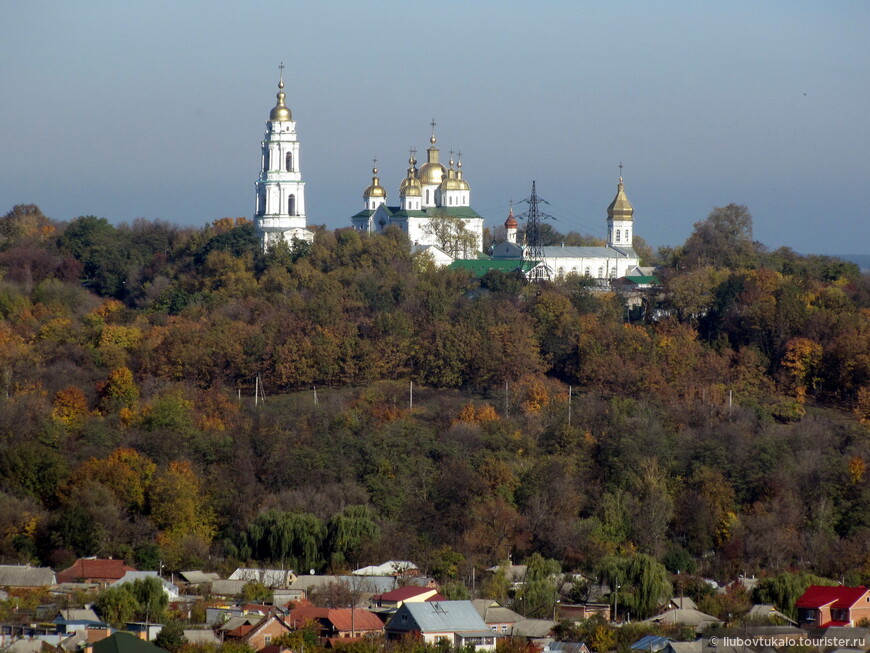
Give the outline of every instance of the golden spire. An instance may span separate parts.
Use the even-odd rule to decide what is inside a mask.
[[[633,220],[633,208],[625,193],[622,172],[623,165],[620,161],[619,167],[620,173],[617,188],[617,194],[607,209],[608,219],[613,220],[620,220],[629,221]]]
[[[292,114],[289,108],[285,104],[285,94],[283,90],[284,86],[283,75],[284,65],[282,61],[279,66],[280,73],[278,86],[279,90],[277,94],[277,103],[270,113],[270,121],[292,121]]]
[[[381,197],[386,198],[387,194],[385,189],[380,184],[378,174],[378,170],[376,166],[378,158],[374,157],[373,162],[372,174],[373,176],[371,185],[364,190],[364,198],[377,197]]]

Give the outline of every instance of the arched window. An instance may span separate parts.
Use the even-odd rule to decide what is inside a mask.
[[[620,231],[618,228],[616,231],[616,236],[615,241],[618,242],[620,241]]]
[[[294,194],[290,194],[288,197],[288,214],[292,216],[296,215],[296,199]]]
[[[287,152],[286,156],[285,157],[285,170],[289,172],[293,171],[292,170],[292,152]]]
[[[265,201],[266,199],[264,190],[261,190],[258,194],[258,202],[257,211],[258,215],[265,215]]]
[[[625,238],[626,242],[630,241],[630,230],[628,229],[626,229],[625,234]]]
[[[584,271],[585,276],[589,277],[590,275],[591,277],[590,268],[587,266]]]
[[[603,266],[599,266],[598,271],[598,278],[603,278],[604,276],[604,270]]]
[[[430,194],[432,192],[428,189],[427,188],[426,194],[427,204],[431,202],[431,198]]]
[[[263,165],[264,171],[269,171],[270,169],[270,154],[269,150],[264,151],[263,161]]]

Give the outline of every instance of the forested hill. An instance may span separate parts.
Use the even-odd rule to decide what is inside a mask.
[[[744,207],[717,208],[680,247],[653,255],[663,286],[647,296],[643,317],[631,319],[621,295],[599,291],[582,277],[528,286],[521,277],[491,273],[479,281],[412,256],[402,232],[367,237],[351,230],[319,231],[312,246],[279,247],[261,255],[251,223],[224,218],[198,231],[146,220],[118,227],[93,216],[57,224],[31,206],[17,206],[0,222],[0,553],[6,559],[62,566],[78,555],[121,555],[145,569],[159,561],[176,570],[251,562],[325,571],[394,558],[413,559],[444,581],[504,560],[539,553],[570,570],[599,571],[643,553],[676,570],[728,577],[739,571],[772,573],[792,567],[866,584],[870,512],[870,429],[870,280],[847,262],[765,249],[751,240],[751,219]],[[267,403],[254,406],[253,389],[259,376]]]

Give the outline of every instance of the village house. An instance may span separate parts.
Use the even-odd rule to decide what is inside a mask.
[[[126,565],[122,559],[79,558],[73,565],[57,574],[57,583],[89,583],[96,584],[103,588],[121,579],[130,571],[137,571],[133,567]]]
[[[806,628],[854,627],[861,621],[870,621],[870,589],[863,587],[822,586],[814,585],[808,588],[796,602],[799,626]]]
[[[309,624],[314,625],[317,630],[317,634],[321,641],[340,639],[358,638],[367,635],[375,635],[382,634],[384,630],[383,623],[379,617],[370,611],[361,609],[342,608],[338,609],[309,606],[293,609],[288,616],[288,622],[295,629],[302,628]]]
[[[399,640],[409,637],[434,645],[443,643],[458,648],[471,646],[476,649],[486,651],[495,649],[497,637],[480,616],[471,601],[414,602],[405,602],[386,625],[385,632],[388,640]]]

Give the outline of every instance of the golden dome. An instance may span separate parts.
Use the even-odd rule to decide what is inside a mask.
[[[437,161],[437,149],[436,151],[435,161],[432,161],[430,156],[430,161],[421,166],[419,173],[419,179],[422,184],[427,185],[439,185],[444,179],[447,173],[445,166]]]
[[[364,190],[364,198],[379,197],[387,198],[386,190],[380,185],[378,176],[378,170],[375,166],[372,170],[373,177],[371,185]]]
[[[404,179],[400,188],[400,196],[404,197],[409,196],[422,197],[422,190],[420,181],[415,178],[409,178]]]
[[[607,210],[608,218],[614,220],[633,221],[633,208],[624,191],[623,179],[620,175],[618,183],[617,193],[614,199],[609,206]]]
[[[433,132],[430,141],[431,145],[427,150],[427,162],[419,170],[418,178],[422,185],[440,185],[447,173],[445,166],[439,162],[439,149],[435,146],[436,138],[434,132],[435,123],[433,118],[432,126]]]
[[[283,79],[281,79],[278,86],[280,90],[277,94],[277,103],[270,113],[270,121],[292,121],[292,114],[289,108],[285,104],[285,93],[283,92],[284,84]]]
[[[440,185],[440,190],[444,191],[457,190],[462,190],[462,188],[459,180],[456,176],[456,173],[452,167],[447,171],[447,177],[443,179]],[[452,166],[452,159],[451,164]]]

